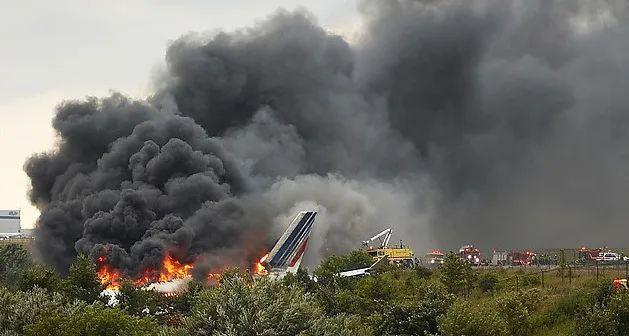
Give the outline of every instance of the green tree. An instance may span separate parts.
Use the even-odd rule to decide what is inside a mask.
[[[461,260],[457,255],[450,251],[446,256],[443,265],[440,267],[439,272],[440,279],[450,293],[457,294],[469,293],[473,285],[474,279],[475,277],[470,264]]]
[[[322,317],[323,313],[309,294],[305,294],[301,288],[295,286],[287,288],[279,282],[264,278],[250,285],[243,279],[235,277],[223,281],[221,285],[215,288],[206,289],[199,294],[190,315],[184,319],[184,325],[187,331],[192,335],[297,335],[301,332],[308,330],[315,320]]]
[[[315,320],[310,327],[299,334],[301,336],[355,336],[353,335],[368,336],[373,335],[373,330],[360,319],[356,316],[337,315],[333,317],[325,317],[323,316]]]
[[[126,280],[121,283],[120,291],[117,296],[119,307],[131,315],[140,316],[146,316],[161,310],[166,304],[166,298],[161,294],[151,290],[139,289],[130,281]]]
[[[0,281],[11,287],[17,287],[24,271],[33,265],[32,257],[29,251],[21,245],[12,243],[6,245],[0,246]]]
[[[23,291],[27,291],[37,287],[46,289],[49,291],[57,291],[61,286],[61,279],[57,273],[52,269],[46,266],[36,264],[24,270],[18,284],[18,288]]]
[[[437,319],[447,312],[452,302],[452,296],[448,294],[442,286],[431,284],[419,290],[417,295],[393,301],[388,307],[381,312],[382,316],[382,321],[375,328],[378,335],[433,335],[438,333],[438,326]]]
[[[373,263],[373,258],[363,250],[356,250],[344,255],[332,255],[327,258],[315,269],[314,274],[320,284],[327,285],[333,284],[338,277],[337,274],[343,271],[368,267]],[[344,283],[346,287],[348,284],[352,283],[351,279],[345,279]]]
[[[177,312],[181,314],[185,315],[189,314],[199,293],[205,288],[205,284],[202,280],[198,280],[192,279],[188,284],[186,290],[179,295],[175,296],[171,302]]]
[[[64,290],[72,297],[90,303],[101,299],[100,295],[103,289],[96,272],[96,267],[94,263],[90,258],[83,254],[79,254],[74,260],[70,267],[68,276],[64,282]]]
[[[317,283],[311,278],[306,270],[300,267],[295,274],[289,272],[282,280],[285,286],[289,286],[296,285],[301,287],[305,292],[312,293],[317,289]]]
[[[66,301],[61,294],[48,292],[47,290],[37,287],[33,288],[35,289],[26,292],[18,291],[11,291],[5,288],[0,288],[0,330],[10,330],[22,334],[25,326],[36,322],[44,316],[57,313],[60,313],[66,309]]]
[[[229,267],[221,273],[219,282],[222,283],[225,281],[229,281],[229,280],[237,278],[246,281],[247,283],[251,283],[252,279],[252,278],[249,272],[245,269],[238,267]]]
[[[25,327],[25,335],[30,336],[50,335],[51,336],[118,336],[122,335],[137,336],[146,336],[157,335],[159,327],[152,318],[141,318],[128,315],[123,311],[117,308],[107,308],[101,303],[96,303],[91,305],[87,305],[84,309],[46,315],[42,317],[35,323]]]

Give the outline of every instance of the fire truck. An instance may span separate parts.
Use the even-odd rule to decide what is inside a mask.
[[[433,250],[425,254],[425,262],[429,265],[434,266],[438,266],[444,263],[445,257],[444,259],[445,256],[443,252],[437,249],[438,250]]]
[[[472,265],[479,266],[481,263],[481,257],[480,250],[472,245],[463,245],[459,250],[459,256],[461,260],[466,261],[472,264]]]
[[[524,252],[517,251],[513,251],[508,254],[507,258],[513,266],[526,266],[535,264],[536,260],[536,254],[530,251],[522,251]]]
[[[601,253],[604,253],[605,249],[603,248],[590,249],[584,246],[578,250],[578,256],[577,258],[579,262],[583,263],[587,263],[596,261]]]

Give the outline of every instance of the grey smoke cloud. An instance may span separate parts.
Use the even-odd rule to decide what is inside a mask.
[[[168,252],[185,261],[197,260],[208,271],[229,261],[242,266],[270,246],[297,209],[312,207],[320,210],[307,263],[311,265],[323,256],[356,248],[360,241],[389,226],[420,252],[431,247],[455,248],[469,242],[486,247],[518,247],[593,244],[621,245],[627,216],[628,178],[626,97],[629,49],[627,4],[620,1],[395,1],[365,1],[359,6],[365,22],[363,36],[353,45],[319,27],[313,17],[305,11],[280,11],[249,29],[209,36],[190,34],[173,42],[166,53],[167,69],[155,93],[143,101],[134,101],[121,95],[61,103],[53,123],[60,143],[52,152],[34,155],[24,166],[32,181],[31,199],[41,210],[37,243],[43,257],[63,271],[75,253],[108,254],[110,261],[132,275],[156,264]]]

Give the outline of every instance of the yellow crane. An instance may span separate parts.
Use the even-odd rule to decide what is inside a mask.
[[[379,233],[362,243],[367,248],[367,252],[374,260],[378,260],[386,256],[390,264],[405,267],[413,267],[415,264],[415,259],[413,250],[408,247],[403,245],[401,240],[399,246],[389,247],[389,242],[392,235],[392,229],[388,228]],[[373,247],[372,243],[378,239],[379,245]]]

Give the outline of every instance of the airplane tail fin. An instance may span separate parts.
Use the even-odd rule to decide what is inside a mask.
[[[298,269],[306,249],[308,240],[312,231],[314,221],[317,213],[314,211],[301,211],[293,220],[287,229],[275,245],[264,262],[272,269],[276,269],[294,272]]]

